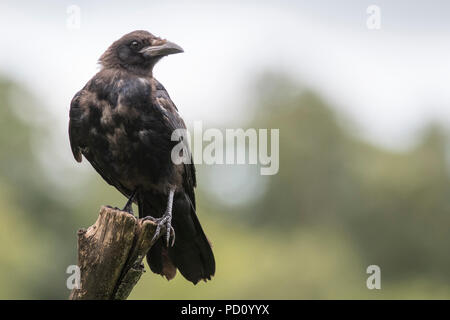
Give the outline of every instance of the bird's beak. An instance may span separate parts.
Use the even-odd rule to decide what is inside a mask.
[[[172,54],[181,53],[185,51],[181,48],[181,47],[174,43],[167,41],[167,42],[161,45],[153,46],[149,46],[144,48],[140,51],[144,56],[149,57],[153,57],[164,56]]]

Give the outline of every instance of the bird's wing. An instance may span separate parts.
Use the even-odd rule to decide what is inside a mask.
[[[82,131],[82,111],[80,105],[80,99],[84,90],[80,90],[82,91],[77,92],[73,98],[71,102],[69,116],[69,137],[72,151],[73,155],[77,162],[81,162],[82,160],[81,146],[80,146]]]
[[[147,261],[152,271],[159,274],[165,275],[167,279],[171,279],[175,273],[176,267],[185,278],[195,284],[200,280],[210,280],[215,272],[215,261],[211,246],[202,228],[196,213],[195,196],[194,190],[196,183],[195,167],[192,161],[192,157],[188,145],[188,141],[183,141],[185,149],[183,149],[188,151],[191,159],[190,163],[183,163],[182,182],[183,192],[178,193],[175,197],[173,205],[174,214],[172,220],[177,235],[175,245],[166,249],[161,239],[152,247],[147,255]],[[157,84],[154,98],[153,107],[161,111],[162,118],[171,131],[178,129],[186,129],[185,123],[178,113],[166,90],[159,84]],[[166,257],[165,250],[168,251],[169,262],[160,257]]]
[[[162,84],[155,80],[156,84],[155,100],[161,109],[164,118],[167,122],[172,130],[181,129],[186,129],[186,125],[181,117],[178,112],[178,110],[165,89]],[[183,186],[186,192],[190,199],[192,205],[195,211],[195,198],[194,189],[196,186],[196,172],[189,146],[186,141],[185,147],[189,152],[191,159],[190,163],[184,163]]]
[[[99,101],[96,99],[88,98],[94,96],[86,87],[80,91],[72,98],[69,115],[69,136],[72,152],[75,158],[78,162],[82,162],[82,156],[84,156],[107,183],[115,187],[123,194],[128,197],[131,191],[125,187],[105,170],[102,167],[96,160],[89,151],[89,148],[85,148],[86,146],[85,136],[86,132],[85,127],[83,124],[86,119],[83,111],[84,110],[83,106],[88,106],[95,105]]]

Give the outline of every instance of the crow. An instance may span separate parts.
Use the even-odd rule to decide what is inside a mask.
[[[147,261],[152,271],[165,277],[169,280],[175,277],[177,268],[187,280],[195,284],[200,280],[210,280],[215,272],[215,261],[211,246],[201,226],[197,216],[194,189],[196,185],[196,174],[190,151],[187,146],[188,160],[181,163],[172,160],[171,155],[173,148],[184,139],[172,139],[172,133],[179,129],[185,130],[186,126],[174,104],[162,84],[153,77],[153,67],[164,56],[184,52],[180,46],[142,30],[137,30],[125,35],[111,45],[99,59],[100,71],[72,98],[69,116],[69,135],[72,152],[76,161],[81,162],[83,155],[107,183],[113,186],[128,199],[123,210],[133,214],[132,204],[137,203],[139,211],[139,218],[148,219],[158,223],[155,236],[156,241],[147,254]],[[158,237],[165,233],[165,237]]]

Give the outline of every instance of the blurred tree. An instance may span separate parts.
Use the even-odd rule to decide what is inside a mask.
[[[377,264],[382,267],[384,279],[400,281],[412,276],[425,275],[447,283],[450,279],[450,233],[448,229],[450,222],[450,183],[446,150],[448,139],[444,131],[438,125],[430,125],[423,135],[422,140],[415,148],[406,152],[395,152],[376,147],[360,139],[358,133],[352,125],[337,115],[317,94],[298,85],[282,75],[266,74],[256,87],[255,110],[255,120],[247,127],[280,129],[280,169],[277,175],[264,178],[267,183],[264,194],[252,205],[230,210],[253,226],[269,227],[281,231],[297,232],[299,225],[306,227],[327,225],[346,234],[356,246],[366,265]]]
[[[25,257],[22,261],[16,261],[17,265],[9,264],[10,271],[3,274],[15,274],[22,269],[29,271],[26,275],[27,283],[20,291],[20,284],[24,281],[17,281],[15,291],[18,296],[8,296],[18,298],[57,298],[67,294],[65,286],[65,272],[67,265],[74,263],[76,253],[72,248],[75,240],[74,217],[78,216],[72,213],[80,209],[66,205],[64,199],[59,199],[57,195],[58,188],[49,180],[47,171],[39,162],[36,150],[47,138],[49,133],[46,128],[50,125],[42,116],[46,112],[28,92],[15,83],[4,78],[0,78],[0,185],[6,186],[1,190],[7,190],[6,195],[1,203],[0,214],[2,218],[2,227],[10,229],[5,234],[10,234],[14,237],[0,244],[3,252],[0,256],[0,265],[4,266],[8,265],[7,260],[18,253]],[[41,263],[30,262],[31,258],[43,252],[47,253],[36,260]]]
[[[254,120],[244,127],[280,128],[280,169],[277,175],[263,177],[252,167],[242,176],[241,166],[231,166],[239,175],[225,175],[220,179],[208,179],[210,175],[220,172],[221,166],[199,166],[198,212],[213,244],[217,260],[217,273],[213,281],[193,286],[179,276],[169,283],[147,271],[133,293],[132,298],[382,298],[450,298],[450,256],[450,235],[448,228],[450,221],[449,177],[447,153],[448,137],[439,126],[429,125],[417,146],[406,152],[393,152],[372,145],[359,138],[358,132],[315,93],[281,75],[265,74],[257,84],[254,96],[246,99],[253,102]],[[49,176],[56,173],[40,161],[41,152],[52,153],[48,147],[50,122],[43,117],[45,111],[27,91],[17,84],[0,77],[0,284],[0,298],[67,298],[69,291],[65,286],[67,265],[76,263],[76,230],[95,222],[97,209],[103,204],[123,205],[125,199],[91,170],[83,170],[73,161],[58,179],[67,185],[63,191]],[[222,194],[223,198],[234,198],[238,195],[256,193],[249,186],[261,187],[257,196],[232,207],[214,197],[210,190],[222,190],[223,185],[231,184],[234,193]],[[365,286],[365,268],[370,264],[378,264],[382,270],[382,292],[369,292]],[[68,141],[56,151],[70,155]],[[69,179],[76,174],[88,178],[81,182]],[[234,181],[241,180],[239,187],[234,188]],[[49,155],[55,163],[62,159]]]

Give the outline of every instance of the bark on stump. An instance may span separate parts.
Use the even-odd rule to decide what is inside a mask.
[[[126,299],[129,295],[144,271],[143,259],[152,245],[152,239],[157,226],[151,221],[139,219],[126,212],[106,206],[102,206],[97,221],[86,230],[81,228],[78,232],[78,263],[81,273],[81,287],[71,292],[69,299],[74,300],[94,300]]]

